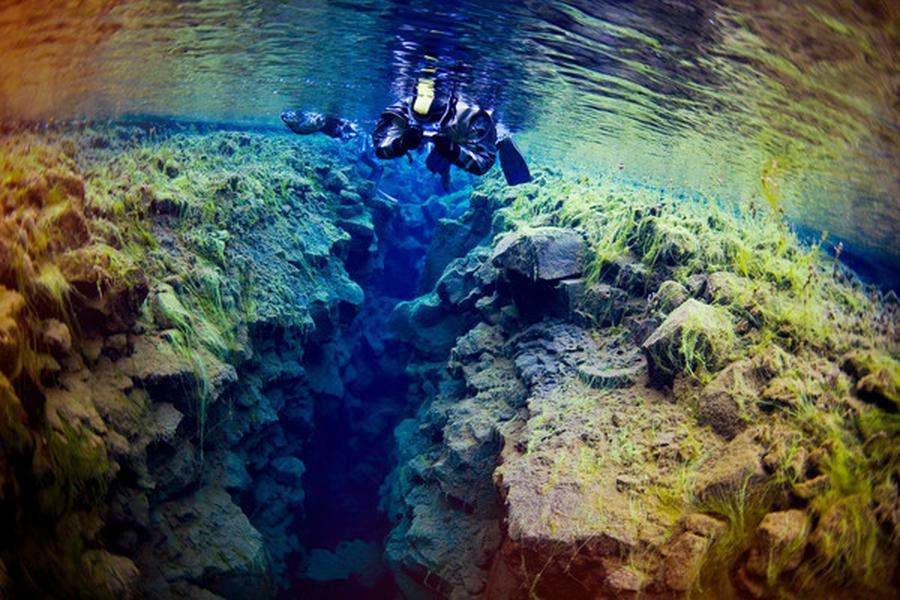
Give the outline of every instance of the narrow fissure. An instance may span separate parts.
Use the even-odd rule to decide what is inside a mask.
[[[448,197],[465,203],[466,194],[446,195],[425,181],[411,187],[408,175],[393,182],[389,176],[379,184],[384,193],[380,205],[373,210],[374,240],[353,239],[345,266],[351,278],[362,288],[365,299],[359,312],[337,339],[307,354],[304,362],[329,369],[334,377],[333,388],[314,397],[313,430],[301,458],[306,468],[304,476],[304,515],[297,532],[302,547],[306,549],[305,566],[283,597],[323,598],[350,597],[379,599],[396,597],[397,587],[383,563],[383,543],[392,526],[381,506],[381,488],[394,463],[394,427],[418,407],[408,404],[406,367],[411,348],[393,335],[390,323],[391,310],[399,303],[417,296],[427,253],[438,218],[449,213]]]

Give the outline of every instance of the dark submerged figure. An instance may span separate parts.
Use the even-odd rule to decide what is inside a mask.
[[[437,88],[431,79],[419,82],[415,96],[395,102],[383,111],[372,135],[371,143],[364,136],[359,159],[372,169],[369,177],[377,182],[383,170],[374,158],[396,159],[431,143],[425,166],[432,172],[439,174],[445,191],[449,186],[451,165],[476,175],[483,175],[492,168],[499,152],[501,165],[508,185],[516,185],[531,181],[531,175],[524,159],[505,128],[496,125],[490,111],[462,100],[454,93],[447,93]],[[359,127],[349,120],[312,111],[284,110],[280,118],[294,133],[305,135],[320,133],[332,138],[347,141],[359,135]]]
[[[431,79],[418,82],[415,96],[395,102],[383,111],[372,135],[375,154],[380,159],[393,159],[401,157],[429,142],[433,145],[426,161],[427,169],[440,175],[444,188],[448,187],[451,164],[476,175],[483,175],[494,165],[499,150],[503,170],[509,185],[515,185],[532,180],[527,165],[507,132],[499,133],[490,111],[462,100],[454,93],[448,93],[436,87]]]

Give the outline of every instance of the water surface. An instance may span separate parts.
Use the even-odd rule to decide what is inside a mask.
[[[798,224],[846,241],[847,252],[897,264],[900,121],[898,117],[900,3],[890,2],[735,0],[535,1],[313,0],[300,3],[202,0],[192,2],[87,0],[76,2],[4,2],[0,8],[0,120],[18,120],[160,116],[224,122],[278,125],[277,114],[283,107],[296,106],[340,113],[371,125],[384,104],[411,91],[421,74],[437,72],[477,101],[490,106],[515,130],[533,163],[699,191],[745,203],[760,192],[759,179],[774,160],[787,214]]]

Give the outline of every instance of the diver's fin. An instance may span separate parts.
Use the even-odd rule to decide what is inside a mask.
[[[506,136],[497,143],[500,159],[501,166],[508,185],[512,186],[524,183],[530,182],[532,178],[526,162],[510,136]]]

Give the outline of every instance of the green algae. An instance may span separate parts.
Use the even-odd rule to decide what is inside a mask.
[[[701,333],[708,318],[691,324],[667,360],[679,367],[675,379],[687,377],[706,383],[721,367],[747,356],[764,362],[770,386],[759,395],[746,381],[731,393],[745,422],[762,407],[763,417],[791,432],[763,486],[744,487],[711,501],[697,498],[695,487],[704,454],[701,449],[682,463],[669,480],[651,488],[661,510],[673,517],[696,511],[715,513],[729,522],[726,535],[712,545],[693,594],[701,598],[712,589],[727,596],[739,596],[729,576],[752,544],[760,519],[806,483],[803,462],[810,449],[821,448],[826,457],[818,472],[829,481],[824,491],[804,502],[814,524],[805,561],[795,572],[786,572],[775,556],[769,564],[764,585],[803,594],[832,589],[861,589],[884,595],[896,537],[884,517],[875,518],[878,494],[894,488],[899,471],[896,404],[898,350],[895,319],[870,291],[838,269],[822,252],[827,233],[814,243],[803,245],[785,221],[775,163],[761,176],[762,194],[770,210],[757,210],[755,206],[727,209],[708,199],[676,200],[651,190],[586,180],[547,182],[513,194],[496,187],[490,188],[502,209],[495,221],[495,230],[564,226],[581,231],[591,244],[593,258],[585,275],[587,283],[605,281],[618,286],[619,261],[637,259],[653,271],[657,281],[680,282],[694,295],[706,293],[722,321],[721,334],[705,341]],[[539,423],[543,412],[534,423],[546,438],[553,434],[553,423]],[[541,452],[541,438],[530,438],[528,452]],[[590,466],[590,454],[581,456],[580,464]],[[855,383],[838,369],[843,364]],[[627,456],[627,445],[620,436],[619,444]]]
[[[107,487],[124,460],[115,444],[141,444],[141,438],[116,441],[96,434],[81,423],[63,423],[53,430],[44,425],[43,390],[57,386],[60,370],[89,368],[127,352],[133,335],[161,335],[170,350],[190,365],[192,388],[183,391],[195,403],[196,441],[202,458],[208,437],[219,423],[209,423],[209,405],[221,392],[223,363],[237,364],[249,357],[249,324],[275,325],[300,332],[311,330],[310,304],[315,298],[336,304],[339,297],[358,293],[332,255],[334,243],[350,237],[335,226],[334,204],[322,182],[332,171],[313,171],[309,154],[287,139],[225,134],[112,141],[112,149],[94,150],[85,136],[21,133],[0,138],[0,303],[16,302],[0,311],[0,427],[3,439],[0,461],[4,502],[19,502],[36,493],[34,510],[21,514],[21,527],[32,527],[30,519],[42,521],[43,535],[14,558],[3,556],[4,564],[14,564],[25,589],[55,589],[67,597],[98,597],[105,594],[104,553],[95,566],[83,564],[101,539],[100,528],[79,521],[79,516],[106,501]],[[48,318],[61,321],[71,335],[71,347],[51,347],[43,337]],[[32,464],[36,471],[7,469],[10,464]],[[108,348],[103,340],[112,333],[121,340]],[[148,286],[153,296],[141,311]],[[273,257],[279,261],[278,268],[266,268]],[[72,526],[71,535],[53,527]],[[72,543],[55,544],[58,534]],[[285,259],[297,268],[281,268]]]
[[[42,488],[39,497],[40,511],[46,515],[61,515],[69,511],[79,503],[94,504],[104,497],[107,483],[111,475],[110,464],[106,449],[99,439],[86,433],[67,423],[62,423],[62,431],[48,431],[42,436],[51,468],[49,480]]]

